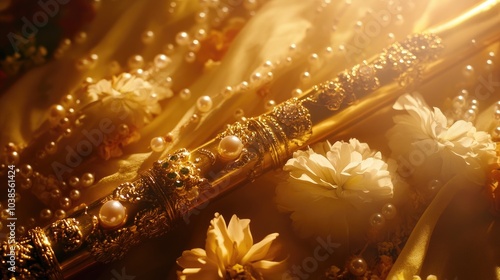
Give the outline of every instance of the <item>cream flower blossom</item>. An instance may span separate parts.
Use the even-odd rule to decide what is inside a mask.
[[[158,115],[161,111],[161,107],[157,102],[163,98],[157,94],[150,83],[129,73],[123,73],[118,76],[114,76],[111,80],[103,79],[88,87],[88,95],[91,100],[100,100],[104,103],[110,105],[110,109],[118,112],[124,116],[132,117],[132,121],[138,128],[144,124],[152,120],[153,115]]]
[[[456,175],[464,176],[469,181],[479,184],[484,183],[486,166],[494,160],[495,154],[495,144],[488,133],[477,130],[471,122],[459,120],[448,126],[448,120],[439,108],[430,108],[425,102],[422,96],[417,93],[402,95],[392,107],[396,110],[405,110],[408,114],[394,116],[395,126],[388,131],[387,136],[392,153],[392,157],[398,161],[399,165],[398,172],[404,177],[412,176],[418,180],[428,180],[437,179],[445,181]]]
[[[235,215],[233,215],[227,227],[223,216],[216,213],[207,232],[207,236],[205,249],[197,248],[188,251],[184,251],[181,257],[177,259],[178,265],[184,269],[178,272],[178,279],[257,279],[271,279],[283,270],[284,261],[274,261],[276,254],[275,248],[272,244],[274,240],[278,237],[278,233],[269,234],[261,241],[254,245],[249,225],[250,219],[240,219]]]
[[[278,185],[276,191],[276,202],[280,210],[291,213],[294,226],[300,236],[307,237],[314,234],[325,235],[334,234],[347,229],[345,213],[348,208],[361,202],[367,202],[378,199],[390,198],[393,194],[393,184],[387,163],[383,161],[380,152],[373,152],[366,143],[361,143],[356,139],[350,139],[349,143],[343,142],[337,142],[332,145],[328,142],[321,143],[305,151],[295,152],[292,158],[285,165],[283,169],[291,174],[286,181]]]

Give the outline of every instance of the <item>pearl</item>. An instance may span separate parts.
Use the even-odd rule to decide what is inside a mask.
[[[266,102],[265,107],[266,110],[269,110],[275,107],[276,106],[276,102],[274,100],[270,100]]]
[[[464,77],[468,78],[472,77],[474,73],[474,69],[471,65],[467,65],[463,70],[463,73]]]
[[[170,77],[168,77],[164,79],[162,84],[165,88],[169,88],[169,89],[171,88],[173,84],[173,80],[172,77],[168,76]]]
[[[382,227],[385,223],[385,219],[383,215],[379,213],[374,213],[370,218],[370,225],[376,228],[378,228]]]
[[[404,22],[404,18],[402,14],[400,14],[396,15],[396,17],[395,24],[398,25],[402,25]]]
[[[194,123],[198,123],[200,121],[200,117],[196,114],[193,114],[190,119],[190,122]]]
[[[210,96],[202,96],[200,97],[199,97],[196,104],[197,108],[200,112],[205,113],[211,110],[213,105],[213,104],[212,100]]]
[[[265,61],[262,67],[266,69],[272,69],[274,68],[273,64],[270,60],[266,60],[268,61]]]
[[[388,43],[394,43],[395,39],[395,34],[393,33],[388,33],[387,37],[388,39]]]
[[[59,202],[61,208],[65,209],[69,209],[71,206],[71,202],[70,198],[66,197],[62,197]]]
[[[297,88],[298,89],[294,89],[291,94],[293,98],[294,97],[298,97],[302,95],[303,93],[303,91],[302,90]]]
[[[206,38],[207,36],[207,34],[205,30],[203,29],[199,29],[195,34],[195,38],[198,40],[202,40]]]
[[[134,69],[138,69],[144,66],[144,60],[142,56],[138,55],[133,55],[135,56],[130,57],[128,61],[128,64],[129,68]]]
[[[265,77],[265,81],[268,82],[272,81],[274,77],[274,76],[273,72],[269,71],[269,73],[268,71]]]
[[[221,93],[221,94],[224,98],[228,98],[232,96],[233,92],[233,88],[231,86],[227,86]]]
[[[485,66],[485,70],[489,72],[493,70],[494,69],[494,65],[493,60],[489,59],[487,60],[486,61]]]
[[[493,129],[492,136],[494,140],[500,139],[500,126],[497,126]]]
[[[181,46],[185,46],[185,45],[189,44],[190,38],[189,34],[185,32],[179,32],[176,36],[175,40],[177,44]]]
[[[61,104],[66,107],[67,107],[73,104],[75,100],[73,96],[74,95],[69,94],[67,95],[65,95],[61,100]]]
[[[174,139],[174,135],[170,132],[168,133],[164,136],[164,138],[167,143],[171,143]]]
[[[396,217],[397,212],[396,208],[393,204],[389,203],[386,203],[382,208],[381,212],[385,219],[390,220]]]
[[[193,52],[188,52],[185,56],[185,61],[189,63],[193,63],[196,59],[196,54]]]
[[[476,117],[476,113],[474,109],[470,109],[466,111],[463,116],[463,120],[467,121],[468,122],[472,122],[474,121]],[[471,105],[474,106],[476,105]]]
[[[310,55],[309,59],[308,59],[310,64],[315,65],[319,62],[319,58],[318,54],[314,53]]]
[[[463,96],[464,98],[468,98],[469,96],[469,91],[466,89],[462,89],[459,91],[459,95]]]
[[[57,146],[55,142],[49,142],[45,147],[45,151],[49,154],[55,154],[57,150]]]
[[[49,110],[49,118],[48,116],[49,121],[51,124],[51,126],[56,126],[59,122],[60,120],[66,116],[66,111],[64,107],[61,105],[57,104],[52,106],[51,106]]]
[[[5,159],[5,163],[8,165],[14,165],[18,163],[20,159],[19,153],[15,151],[11,151],[13,152],[8,153]]]
[[[83,32],[79,32],[74,38],[74,41],[79,44],[80,44],[84,43],[87,39],[87,33]]]
[[[180,98],[184,100],[188,100],[191,96],[191,92],[190,90],[186,88],[186,89],[181,90],[179,94]]]
[[[120,124],[118,127],[118,132],[121,136],[125,136],[129,135],[130,131],[130,130],[127,124]]]
[[[89,68],[93,68],[97,63],[98,59],[99,58],[97,54],[90,54],[87,59],[89,62]]]
[[[71,200],[78,200],[80,198],[81,194],[79,190],[74,190],[76,189],[70,191],[70,196]]]
[[[154,59],[154,64],[156,68],[161,69],[165,68],[166,67],[171,63],[171,59],[167,56],[164,54],[158,54]]]
[[[354,28],[357,30],[361,30],[361,29],[363,26],[363,22],[361,21],[357,21],[355,24]]]
[[[52,214],[53,215],[51,210],[49,209],[45,209],[41,210],[40,214],[40,218],[47,220],[52,218]]]
[[[368,267],[366,262],[363,258],[357,257],[355,258],[353,258],[349,263],[349,267],[348,265],[349,271],[350,273],[356,276],[362,276],[365,274]]]
[[[70,137],[72,133],[72,132],[71,128],[66,128],[63,133],[63,136],[66,137]]]
[[[55,199],[56,198],[57,198],[61,195],[61,191],[59,189],[55,189],[50,192],[50,196]]]
[[[195,19],[197,23],[204,23],[207,19],[207,13],[203,11],[202,11],[197,14],[196,13]]]
[[[172,44],[168,44],[163,47],[163,51],[164,51],[166,55],[170,55],[173,54],[174,50],[175,50],[175,46]]]
[[[194,52],[196,52],[200,50],[201,46],[200,42],[196,39],[192,41],[191,42],[188,47],[188,49]]]
[[[3,220],[5,220],[10,217],[10,213],[9,209],[3,209],[0,213],[0,218]]]
[[[91,63],[87,58],[82,58],[77,60],[75,65],[77,69],[81,71],[86,70],[90,67]]]
[[[237,91],[241,92],[245,92],[249,90],[250,86],[248,82],[247,81],[243,81],[238,85],[237,90]]]
[[[307,72],[303,72],[300,78],[303,83],[306,83],[310,81],[311,77],[310,73],[306,71]]]
[[[327,58],[331,58],[333,55],[333,48],[331,47],[327,47],[325,50],[325,54]]]
[[[460,95],[457,96],[453,98],[452,104],[453,108],[457,109],[461,108],[466,105],[466,100],[464,96]]]
[[[496,120],[500,120],[500,110],[498,109],[496,109],[494,113],[494,116]]]
[[[88,187],[92,185],[94,183],[95,179],[93,174],[91,173],[84,173],[81,177],[80,181],[82,186],[84,187]]]
[[[55,211],[54,215],[56,218],[57,219],[62,219],[66,217],[66,212],[64,210],[60,209],[59,209]]]
[[[155,137],[151,139],[150,145],[151,149],[155,152],[162,152],[166,147],[166,142],[164,138],[162,137]]]
[[[68,182],[70,186],[74,188],[78,187],[79,183],[80,183],[80,179],[78,177],[74,176],[73,176],[69,178]]]
[[[144,44],[150,44],[154,41],[155,35],[153,31],[147,30],[149,31],[145,31],[141,36],[141,39]]]
[[[113,228],[121,225],[125,222],[127,217],[126,213],[126,209],[119,201],[115,200],[110,200],[102,205],[99,211],[99,220],[102,226],[106,228]]]
[[[238,137],[234,136],[226,136],[219,142],[218,149],[218,153],[221,158],[228,161],[233,160],[239,157],[244,147],[243,143]]]
[[[251,76],[250,82],[251,81],[253,83],[257,83],[261,80],[262,76],[261,73],[257,72],[255,73]]]

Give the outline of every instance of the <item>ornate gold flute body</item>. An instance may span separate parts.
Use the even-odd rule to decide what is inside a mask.
[[[402,42],[393,44],[376,57],[340,73],[335,79],[314,87],[300,98],[293,98],[277,106],[269,113],[231,125],[214,139],[192,151],[181,149],[167,156],[133,182],[121,184],[110,194],[68,217],[57,221],[44,228],[34,228],[11,249],[11,245],[4,243],[0,248],[2,267],[2,279],[59,279],[76,274],[95,262],[110,262],[123,256],[129,247],[139,244],[142,240],[158,236],[167,232],[177,223],[188,217],[194,209],[201,208],[210,200],[240,184],[250,180],[270,169],[282,166],[293,152],[311,142],[317,141],[387,104],[404,89],[400,85],[411,83],[419,79],[424,65],[429,66],[432,74],[450,66],[450,57],[465,56],[472,51],[469,44],[452,31],[476,25],[475,40],[480,43],[489,44],[500,36],[495,30],[500,22],[498,1],[487,1],[459,19],[425,34],[414,35]],[[114,206],[127,212],[110,217],[106,212]],[[447,48],[442,58],[438,59],[437,53],[443,48],[442,37]],[[15,261],[15,271],[7,269],[11,260]],[[361,103],[353,105],[360,98],[365,98]]]

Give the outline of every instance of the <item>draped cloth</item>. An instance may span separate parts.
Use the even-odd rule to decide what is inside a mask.
[[[227,124],[236,121],[233,112],[241,108],[248,118],[265,112],[265,103],[269,100],[280,102],[288,99],[295,88],[305,89],[333,77],[337,73],[375,55],[392,42],[451,20],[476,5],[479,1],[401,1],[403,11],[393,11],[398,1],[353,1],[349,4],[335,0],[323,13],[316,13],[321,1],[289,0],[268,0],[243,26],[220,61],[205,65],[184,63],[184,52],[174,52],[171,56],[174,97],[161,102],[162,112],[139,131],[140,139],[124,148],[122,156],[105,160],[96,157],[76,171],[95,170],[99,175],[99,181],[83,193],[82,201],[93,201],[108,193],[120,183],[134,179],[138,172],[148,169],[161,155],[148,149],[151,138],[173,131],[174,141],[163,154],[181,147],[195,148],[209,140]],[[198,6],[195,1],[178,1],[174,14],[167,13],[169,1],[146,0],[142,1],[103,1],[96,17],[86,29],[88,37],[84,43],[73,46],[62,58],[52,60],[21,75],[0,97],[0,145],[8,142],[31,143],[44,127],[48,107],[66,94],[78,89],[88,75],[96,81],[108,77],[110,61],[116,60],[124,64],[131,55],[140,54],[149,62],[166,44],[173,42],[176,32],[190,29]],[[414,275],[436,274],[441,279],[500,279],[500,228],[482,203],[482,193],[456,187],[453,179],[444,185],[422,215],[392,269],[388,279],[410,279]],[[207,226],[214,212],[252,219],[252,231],[258,239],[271,232],[279,232],[284,251],[289,257],[290,268],[303,265],[303,261],[312,255],[317,244],[315,240],[302,240],[293,233],[288,217],[277,211],[273,201],[275,187],[280,178],[277,172],[271,172],[191,214],[188,224],[163,237],[151,241],[131,251],[123,260],[84,272],[76,279],[109,279],[125,272],[140,279],[175,278],[175,259],[185,250],[203,245]],[[186,129],[181,128],[195,111],[196,98],[203,95],[214,96],[228,86],[234,87],[251,76],[267,60],[282,61],[288,56],[294,57],[291,66],[278,68],[273,72],[274,80],[265,93],[252,89],[228,99],[215,102],[215,109],[202,117],[199,123]],[[354,137],[366,142],[388,156],[390,152],[383,134],[392,124],[391,118],[393,114],[389,107],[343,131],[331,132],[330,141],[343,140]],[[458,63],[416,89],[425,96],[430,104],[438,106],[457,93],[457,77],[465,63]],[[338,241],[341,245],[325,262],[319,262],[317,268],[309,273],[312,279],[318,279],[330,265],[341,266],[351,252],[362,247],[364,224],[353,216],[349,229],[350,236]],[[75,61],[91,52],[99,55],[98,64],[92,69],[80,71],[75,68]],[[320,54],[320,65],[311,71],[311,80],[301,82],[300,75],[306,69],[310,53]],[[479,65],[485,60],[481,48],[469,57],[456,59]],[[155,41],[147,46],[140,42],[141,34],[145,29],[155,31]],[[371,32],[364,33],[356,28],[356,20],[373,23]],[[189,87],[192,97],[184,101],[176,92]],[[460,34],[464,41],[473,40],[475,35],[464,32]],[[326,58],[325,49],[330,46],[334,49],[331,58]],[[290,44],[297,44],[298,54],[290,53]],[[495,50],[500,50],[499,43],[494,41]],[[494,97],[485,101],[494,104]]]

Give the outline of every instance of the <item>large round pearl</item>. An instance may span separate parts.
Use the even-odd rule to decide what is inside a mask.
[[[115,200],[110,200],[102,205],[99,211],[99,219],[102,226],[106,228],[113,228],[122,225],[125,221],[127,216],[126,213],[126,209],[119,201]]]
[[[200,112],[205,113],[211,110],[213,105],[213,104],[212,100],[210,96],[201,96],[197,101],[197,108]]]
[[[150,143],[151,149],[155,152],[159,152],[163,151],[166,147],[166,143],[167,144],[164,138],[162,137],[153,137]]]
[[[242,142],[238,137],[234,136],[226,136],[219,142],[218,149],[219,156],[224,160],[233,160],[237,158],[238,158],[242,151],[244,146]]]
[[[363,258],[357,257],[350,261],[348,268],[351,273],[356,276],[363,276],[366,272],[367,268],[367,264],[365,260]]]
[[[382,207],[381,213],[384,217],[385,219],[390,220],[395,218],[397,214],[397,210],[395,206],[389,202]]]

